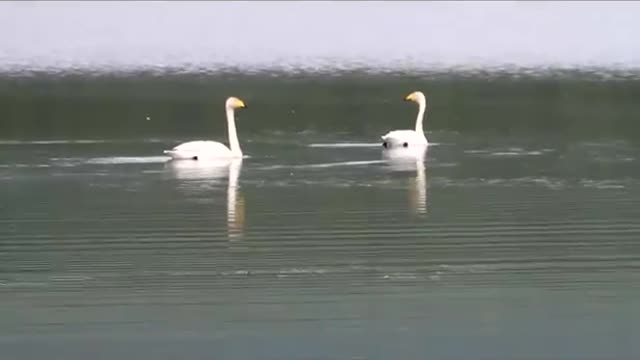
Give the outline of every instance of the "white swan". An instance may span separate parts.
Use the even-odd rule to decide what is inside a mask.
[[[229,148],[220,142],[210,141],[191,141],[178,145],[170,150],[165,150],[164,153],[170,156],[174,159],[190,159],[194,160],[207,159],[221,159],[242,158],[243,155],[239,143],[236,130],[234,114],[235,109],[242,108],[246,108],[245,102],[235,97],[229,97],[225,103],[229,144]]]
[[[383,147],[388,148],[405,147],[403,148],[418,146],[428,146],[428,142],[423,131],[423,120],[426,108],[426,99],[424,94],[419,91],[415,91],[405,97],[405,101],[410,101],[417,102],[419,106],[419,109],[416,121],[415,130],[399,130],[391,131],[381,137],[383,143]]]

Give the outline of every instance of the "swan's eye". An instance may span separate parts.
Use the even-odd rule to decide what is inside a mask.
[[[406,142],[404,142],[403,144],[403,148],[404,146],[405,148],[408,147],[408,143]]]
[[[387,142],[383,142],[383,144],[382,144],[384,148],[387,148],[388,146]]]

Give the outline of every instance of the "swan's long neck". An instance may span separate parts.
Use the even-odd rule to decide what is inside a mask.
[[[416,121],[416,124],[415,131],[420,134],[423,134],[423,122],[426,109],[426,104],[424,100],[420,100],[422,101],[419,101],[419,109]]]
[[[239,143],[235,124],[234,109],[232,108],[227,108],[226,110],[228,133],[230,149],[233,155],[238,156],[242,156],[242,152]]]

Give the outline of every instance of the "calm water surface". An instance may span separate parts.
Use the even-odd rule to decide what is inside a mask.
[[[0,77],[0,339],[3,359],[155,359],[200,358],[249,359],[637,359],[640,317],[640,226],[639,109],[640,81],[637,73],[614,72],[468,73],[365,72],[308,74],[262,73],[3,73]],[[201,138],[226,141],[222,105],[228,95],[243,97],[250,106],[238,113],[238,130],[246,159],[223,166],[190,162],[168,162],[161,152],[182,141]],[[412,128],[417,108],[401,99],[414,88],[426,91],[430,109],[425,124],[432,145],[424,156],[404,160],[384,154],[377,139],[390,129]]]
[[[257,359],[634,360],[640,358],[640,140],[639,3],[629,2],[271,2],[0,2],[0,360],[171,359]],[[222,104],[228,95],[241,97],[250,106],[237,114],[239,135],[246,159],[223,166],[193,162],[167,162],[161,151],[190,139],[226,140]],[[401,100],[412,90],[424,90],[429,101],[425,127],[432,145],[425,156],[403,160],[383,154],[377,139],[391,129],[412,128],[417,108]]]
[[[182,139],[54,141],[5,141],[0,144],[0,180],[3,190],[0,244],[0,340],[6,359],[142,358],[147,359],[199,358],[328,359],[422,359],[426,356],[443,359],[632,359],[638,355],[640,236],[640,172],[636,164],[640,149],[624,141],[558,143],[542,139],[478,137],[443,131],[429,133],[433,144],[424,159],[401,161],[384,157],[379,145],[367,137],[306,132],[243,137],[245,160],[226,166],[200,165],[196,162],[167,162],[160,152]]]

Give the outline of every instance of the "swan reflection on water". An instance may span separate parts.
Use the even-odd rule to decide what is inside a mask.
[[[227,227],[228,235],[230,240],[236,240],[242,237],[244,233],[245,221],[245,209],[244,198],[239,190],[238,181],[242,166],[242,158],[236,159],[212,160],[203,161],[183,160],[170,160],[165,164],[173,173],[176,179],[188,181],[190,190],[202,189],[210,186],[211,181],[216,181],[228,176],[227,195]]]
[[[427,211],[427,185],[425,161],[428,149],[427,146],[414,146],[416,147],[384,149],[382,153],[382,157],[392,171],[403,172],[412,171],[416,171],[416,176],[410,180],[409,187],[409,203],[412,211],[419,214],[425,214]]]

